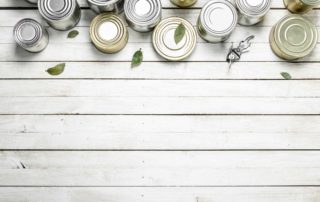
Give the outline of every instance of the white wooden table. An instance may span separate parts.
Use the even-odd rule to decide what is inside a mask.
[[[313,54],[297,63],[285,63],[273,55],[268,43],[268,36],[272,25],[287,13],[280,0],[274,0],[273,7],[264,22],[254,27],[238,27],[228,42],[223,44],[209,44],[200,39],[195,52],[187,61],[178,63],[165,62],[153,51],[150,34],[140,34],[130,30],[129,44],[120,54],[106,55],[99,52],[91,45],[88,35],[88,26],[94,15],[88,8],[84,0],[80,2],[83,8],[82,19],[77,28],[81,34],[76,39],[67,39],[67,32],[60,32],[50,29],[50,43],[46,50],[39,54],[30,54],[16,47],[12,37],[13,26],[20,19],[29,17],[41,20],[36,9],[22,0],[0,0],[0,188],[0,202],[136,202],[140,201],[151,202],[320,202],[320,45]],[[236,63],[229,72],[224,59],[232,41],[238,42],[250,34],[256,34],[250,53],[243,55],[242,62]],[[174,15],[183,17],[195,24],[201,7],[207,0],[200,0],[194,8],[186,10],[173,8],[168,0],[163,0],[163,18]],[[145,61],[140,67],[131,70],[130,61],[133,54],[139,48],[143,49]],[[61,76],[51,77],[44,70],[60,62],[66,62],[66,70]],[[320,9],[306,15],[320,28]],[[294,80],[283,80],[280,72],[289,72]]]

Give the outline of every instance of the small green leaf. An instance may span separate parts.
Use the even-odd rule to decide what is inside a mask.
[[[73,30],[68,33],[68,38],[74,38],[80,33],[76,30]]]
[[[287,80],[291,80],[292,78],[290,74],[286,72],[281,72],[282,77]]]
[[[184,27],[183,23],[180,23],[178,27],[176,28],[174,36],[175,43],[178,44],[183,38],[185,34],[186,30],[185,25]]]
[[[134,67],[138,66],[142,63],[143,59],[143,53],[141,49],[141,47],[139,50],[135,52],[132,58],[131,66]]]
[[[65,63],[60,63],[62,64],[57,64],[57,65],[48,69],[47,70],[47,71],[50,75],[55,76],[60,75],[62,72],[63,74],[63,72],[65,68]]]

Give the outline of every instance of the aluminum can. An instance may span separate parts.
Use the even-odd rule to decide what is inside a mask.
[[[199,35],[205,40],[209,42],[216,43],[224,41],[228,39],[237,25],[238,18],[237,11],[233,4],[228,1],[222,0],[211,0],[205,4],[200,13],[197,24]]]
[[[128,41],[128,37],[129,37],[127,28],[123,20],[116,15],[111,13],[102,13],[95,17],[91,23],[90,28],[90,37],[92,42],[98,50],[104,53],[114,53],[118,52],[123,49],[126,45]]]
[[[76,26],[79,21],[81,16],[81,12],[80,7],[76,0],[39,0],[38,5],[39,11],[42,16],[51,27],[57,30],[68,30]]]
[[[129,1],[125,1],[124,10],[127,22],[131,28],[137,31],[142,32],[147,32],[153,30],[156,25],[161,21],[161,13],[162,9],[161,2],[160,0],[131,0]]]
[[[286,7],[290,12],[295,13],[301,13],[299,14],[305,13],[310,11],[314,8],[320,5],[320,0],[284,0],[284,3]]]
[[[292,14],[285,17],[278,22],[272,29],[270,36],[270,41],[271,47],[275,54],[281,58],[288,60],[294,60],[302,58],[310,54],[314,49],[317,43],[318,37],[318,33],[316,27],[309,20],[304,17],[300,15]]]
[[[177,17],[170,17],[165,19],[164,19],[158,24],[153,33],[152,42],[153,40],[153,46],[156,52],[161,56],[167,60],[172,61],[180,61],[186,58],[191,55],[195,48],[197,41],[197,34],[194,28],[191,23],[184,19]],[[174,35],[176,28],[182,23],[185,27],[185,34],[181,41],[177,45],[174,39]]]
[[[27,18],[21,20],[15,25],[13,33],[15,40],[19,46],[20,46],[24,49],[30,52],[39,52],[45,49],[48,44],[49,41],[49,37],[48,33],[44,27],[38,22],[32,19]]]
[[[90,8],[95,12],[99,14],[99,13],[108,12],[112,12],[116,14],[118,14],[122,12],[123,11],[124,1],[125,0],[87,0],[87,2]],[[132,0],[128,0],[130,1]]]
[[[184,8],[189,7],[193,5],[198,1],[196,0],[171,0],[172,3],[179,7]]]
[[[256,24],[263,20],[264,17],[270,9],[271,5],[271,0],[236,0],[236,5],[238,12],[238,23],[242,25],[247,25],[247,26]]]
[[[26,0],[27,2],[33,4],[37,4],[38,2],[38,0]]]

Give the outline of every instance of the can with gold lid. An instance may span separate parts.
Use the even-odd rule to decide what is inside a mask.
[[[261,21],[262,21],[264,17],[270,9],[271,5],[271,0],[236,0],[236,6],[238,11],[239,17],[238,23],[242,25],[246,25],[247,26],[256,24]]]
[[[189,7],[193,5],[198,1],[196,0],[171,0],[172,3],[179,7],[184,8]]]
[[[125,0],[87,0],[87,2],[90,8],[95,12],[99,14],[99,13],[106,12],[112,12],[116,14],[118,14],[122,12],[123,11],[124,1]],[[128,0],[130,1],[132,0]]]
[[[305,13],[320,5],[320,0],[284,0],[284,3],[286,7],[290,12],[295,13]]]
[[[271,47],[275,54],[280,57],[286,60],[294,60],[302,58],[310,54],[314,49],[317,43],[318,37],[318,33],[316,27],[306,18],[296,14],[292,14],[285,17],[278,22],[272,29],[270,36],[270,41]]]
[[[126,45],[128,41],[128,37],[129,37],[127,28],[125,24],[121,18],[114,14],[108,13],[103,13],[96,16],[91,23],[90,28],[90,37],[92,42],[99,51],[106,53],[114,53],[118,52],[123,49]]]
[[[170,17],[165,19],[164,19],[158,24],[153,33],[152,42],[153,40],[153,46],[157,53],[161,56],[167,60],[172,61],[180,61],[185,59],[191,55],[195,48],[197,41],[197,35],[195,30],[191,23],[186,20],[179,17]],[[185,28],[185,33],[182,39],[179,43],[176,43],[174,38],[175,36],[175,32],[177,28],[181,24],[183,24]]]

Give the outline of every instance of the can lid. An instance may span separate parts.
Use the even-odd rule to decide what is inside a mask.
[[[67,16],[71,15],[76,6],[77,3],[76,0],[39,0],[38,3],[39,11],[44,18],[50,20],[59,20],[64,18]]]
[[[301,0],[304,4],[312,6],[315,6],[320,4],[320,0]]]
[[[41,38],[43,33],[42,30],[43,28],[41,24],[36,21],[32,19],[27,18],[21,20],[15,25],[14,30],[14,37],[17,43],[22,46],[32,46],[36,44]]]
[[[229,2],[224,0],[212,0],[205,4],[201,11],[199,20],[204,29],[210,34],[219,35],[223,36],[232,32],[236,26],[238,19],[237,12],[233,5]]]
[[[193,51],[196,45],[197,39],[196,31],[195,30],[191,23],[184,19],[177,17],[170,17],[161,21],[155,29],[153,33],[153,45],[157,53],[167,60],[174,61],[179,61],[184,59],[188,57]],[[185,27],[185,34],[182,40],[177,44],[175,43],[174,36],[176,28],[182,23]]]
[[[271,0],[236,0],[236,4],[239,11],[244,14],[250,16],[262,16],[266,14],[270,9],[271,5]]]
[[[316,28],[310,21],[303,17],[299,15],[289,15],[280,20],[280,22],[275,26],[274,32],[275,42],[280,51],[284,53],[297,58],[301,58],[306,56],[312,52],[315,47],[317,43],[318,37],[318,33]]]
[[[95,5],[102,6],[108,6],[113,4],[121,0],[86,0],[89,2]]]

